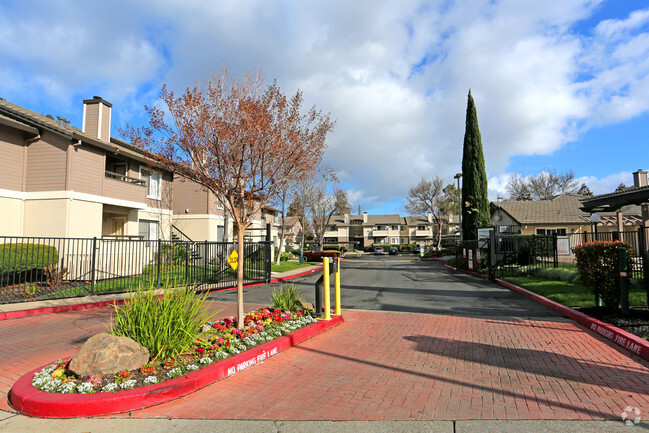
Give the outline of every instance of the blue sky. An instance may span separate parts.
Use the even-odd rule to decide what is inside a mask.
[[[158,103],[162,84],[180,92],[228,64],[235,73],[261,66],[268,81],[275,79],[286,94],[302,89],[307,106],[314,104],[337,120],[336,131],[329,136],[325,162],[337,171],[349,191],[353,206],[374,213],[402,213],[408,188],[424,176],[442,176],[448,184],[460,170],[467,94],[470,87],[477,106],[489,181],[490,198],[505,193],[506,182],[513,174],[535,175],[542,171],[571,171],[596,194],[611,192],[621,182],[632,184],[631,173],[640,168],[649,169],[647,143],[649,119],[649,3],[645,0],[544,0],[334,1],[264,0],[207,2],[202,0],[76,1],[5,0],[0,5],[0,97],[37,112],[67,117],[76,126],[81,127],[82,100],[98,95],[113,103],[113,136],[126,124],[143,125],[147,121],[143,107]]]

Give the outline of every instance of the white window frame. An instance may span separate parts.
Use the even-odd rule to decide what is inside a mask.
[[[162,175],[158,172],[153,171],[146,167],[140,166],[140,179],[145,181],[145,183],[147,190],[147,198],[158,200],[161,200],[162,179]],[[149,173],[150,174],[146,174],[145,171]]]

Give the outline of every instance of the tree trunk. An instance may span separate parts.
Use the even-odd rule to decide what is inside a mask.
[[[286,198],[285,195],[282,201],[282,212],[280,232],[280,237],[279,241],[278,254],[276,260],[276,265],[279,265],[281,260],[280,261],[281,257],[282,249],[284,244],[285,232],[285,208]]]

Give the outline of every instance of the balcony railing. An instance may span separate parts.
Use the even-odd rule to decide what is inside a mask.
[[[124,175],[113,172],[107,171],[105,171],[105,177],[108,178],[119,180],[125,182],[131,183],[144,186],[146,185],[146,182],[142,180]]]

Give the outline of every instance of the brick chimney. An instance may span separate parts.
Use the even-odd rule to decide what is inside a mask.
[[[634,185],[634,187],[643,187],[648,185],[649,184],[648,179],[648,173],[645,171],[641,169],[637,170],[639,171],[633,173]]]
[[[93,99],[84,100],[83,120],[83,124],[82,128],[83,132],[102,141],[110,142],[111,114],[112,104],[104,100],[98,96],[94,96]]]

